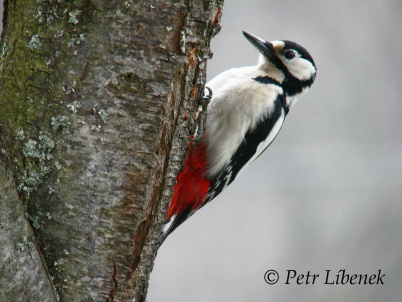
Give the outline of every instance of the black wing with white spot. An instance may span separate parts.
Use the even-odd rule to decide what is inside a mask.
[[[206,203],[214,198],[230,184],[231,184],[238,174],[244,168],[259,156],[272,142],[278,133],[283,123],[287,111],[284,107],[284,96],[279,95],[274,104],[274,109],[272,113],[262,118],[254,129],[248,131],[242,143],[232,157],[227,167],[215,176],[211,178],[211,183],[207,194]]]

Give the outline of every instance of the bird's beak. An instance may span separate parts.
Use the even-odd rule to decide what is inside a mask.
[[[243,32],[244,35],[252,45],[257,48],[258,51],[264,55],[269,59],[271,59],[274,55],[275,54],[274,49],[272,43],[271,43],[260,38],[244,31]]]

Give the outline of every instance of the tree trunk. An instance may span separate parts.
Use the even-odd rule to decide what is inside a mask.
[[[190,134],[195,128],[194,115],[203,87],[211,37],[218,31],[222,0],[157,0],[149,1],[87,0],[65,1],[7,0],[4,4],[4,25],[1,44],[0,95],[0,289],[3,301],[145,301],[148,280],[160,241],[161,224],[164,219],[176,175],[180,169]]]

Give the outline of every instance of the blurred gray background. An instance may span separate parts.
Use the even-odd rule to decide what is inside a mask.
[[[402,125],[401,121],[402,81],[402,0],[339,0],[335,1],[293,0],[225,0],[221,32],[213,39],[212,48],[214,55],[208,66],[208,79],[229,68],[255,64],[258,54],[240,31],[246,30],[268,40],[283,39],[294,40],[307,48],[314,58],[318,69],[317,79],[311,90],[293,107],[278,137],[263,155],[255,162],[224,192],[175,231],[160,248],[151,277],[148,298],[148,302],[257,301],[402,301]],[[350,274],[375,274],[380,268],[384,276],[385,285],[324,285],[326,270],[331,270],[333,275],[343,268]],[[315,285],[285,284],[286,270],[295,270],[300,274],[320,274]],[[271,268],[277,270],[281,278],[275,286],[264,283],[264,273]]]
[[[265,153],[238,177],[230,187],[176,230],[160,248],[151,276],[148,298],[148,302],[265,301],[402,301],[402,88],[402,0],[342,0],[334,1],[294,0],[225,0],[222,19],[222,30],[212,41],[213,58],[208,65],[209,80],[228,68],[256,64],[258,53],[242,35],[242,30],[248,31],[268,40],[285,39],[296,41],[308,49],[315,60],[318,70],[316,82],[291,110],[279,135]],[[380,269],[385,273],[385,285],[325,285],[325,270],[331,270],[334,276],[341,268],[352,274],[374,274]],[[320,275],[315,285],[285,285],[286,271],[292,269],[304,274],[308,271]],[[276,286],[264,283],[264,272],[275,268],[281,276]]]

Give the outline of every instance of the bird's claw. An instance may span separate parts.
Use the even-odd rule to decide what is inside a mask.
[[[213,93],[211,89],[210,88],[205,86],[204,91],[204,95],[200,101],[200,107],[197,112],[198,114],[196,119],[197,123],[197,128],[195,132],[194,139],[194,141],[199,141],[203,136],[205,129],[205,125],[207,116],[207,112],[208,106],[212,98]]]

